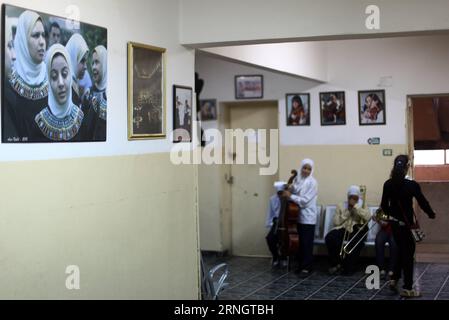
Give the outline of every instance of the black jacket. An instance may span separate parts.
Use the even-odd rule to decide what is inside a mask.
[[[413,198],[415,198],[423,211],[430,217],[434,217],[435,214],[429,203],[422,193],[421,188],[417,182],[405,179],[404,179],[400,185],[394,185],[391,179],[384,183],[381,206],[382,210],[389,215],[409,225],[414,224]]]

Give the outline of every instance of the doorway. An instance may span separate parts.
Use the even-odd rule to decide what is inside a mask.
[[[447,210],[449,203],[447,196],[449,192],[449,94],[437,94],[433,95],[425,95],[409,96],[408,100],[409,108],[409,148],[412,158],[413,178],[420,184],[424,194],[437,214],[436,220],[429,220],[426,214],[417,205],[416,212],[421,226],[426,233],[425,241],[417,245],[417,261],[424,262],[449,263],[449,221],[449,216]]]
[[[253,129],[256,134],[249,134],[245,140],[245,155],[239,154],[234,145],[225,147],[225,155],[229,155],[236,160],[245,158],[245,164],[235,164],[223,166],[223,176],[228,189],[222,193],[222,210],[230,214],[223,216],[223,237],[230,247],[233,256],[249,256],[258,257],[270,255],[266,245],[265,238],[267,231],[265,227],[266,215],[269,199],[273,194],[273,184],[278,178],[278,173],[271,176],[260,175],[260,168],[267,166],[260,165],[259,161],[255,164],[248,164],[248,159],[252,156],[257,157],[257,146],[260,141],[257,134],[259,129],[266,129],[269,134],[269,129],[279,129],[278,112],[278,101],[264,101],[262,102],[243,102],[225,104],[223,108],[224,112],[223,123],[224,129],[243,129],[241,130]],[[265,151],[267,155],[271,154],[269,136],[268,134],[266,144],[267,150]],[[228,132],[227,139],[231,139]]]

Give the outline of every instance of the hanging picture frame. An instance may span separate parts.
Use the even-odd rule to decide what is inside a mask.
[[[130,42],[128,44],[128,140],[158,139],[162,139],[166,137],[166,112],[165,61],[166,49],[148,45]]]

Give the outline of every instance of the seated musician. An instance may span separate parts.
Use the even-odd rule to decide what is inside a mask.
[[[363,202],[360,198],[360,188],[352,185],[348,191],[348,201],[337,207],[333,221],[334,227],[326,236],[325,241],[328,249],[330,266],[329,273],[334,274],[340,271],[347,274],[354,272],[358,258],[363,248],[366,239],[367,227],[357,235],[357,238],[353,239],[361,227],[371,218],[371,214]],[[343,248],[345,239],[354,241],[355,245],[362,236],[364,238],[349,255],[344,253]]]
[[[376,261],[378,266],[381,271],[380,274],[382,278],[391,278],[393,275],[397,261],[397,246],[393,236],[391,222],[376,220],[380,227],[380,229],[376,236],[375,242],[376,256]],[[389,248],[390,256],[389,263],[390,264],[386,265],[385,260],[385,246],[387,242],[389,244]]]
[[[318,215],[317,210],[318,184],[316,180],[313,176],[314,162],[309,159],[304,159],[301,164],[300,175],[295,178],[289,190],[284,192],[284,196],[288,197],[292,201],[298,205],[300,209],[297,226],[299,238],[299,250],[298,254],[299,266],[295,273],[309,274],[312,270],[314,241],[315,235],[315,227]]]
[[[275,267],[279,266],[281,259],[278,246],[279,238],[277,232],[277,224],[280,212],[281,205],[280,198],[285,190],[286,184],[280,182],[276,182],[274,186],[278,194],[273,195],[270,199],[268,208],[267,212],[266,227],[270,229],[269,233],[266,237],[267,244],[270,251],[272,255],[272,266]]]

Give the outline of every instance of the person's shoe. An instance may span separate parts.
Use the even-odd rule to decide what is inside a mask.
[[[274,268],[279,267],[280,262],[279,261],[278,259],[273,259],[272,262],[272,267]]]
[[[302,269],[301,272],[301,274],[307,275],[311,273],[311,270],[307,269]]]
[[[412,289],[413,290],[403,289],[401,293],[400,294],[401,297],[408,298],[412,298],[421,297],[421,295],[419,291]]]
[[[390,280],[389,281],[389,282],[388,286],[391,291],[398,293],[399,291],[397,287],[398,283],[397,284],[397,280],[392,280],[394,279]]]
[[[338,265],[337,266],[329,268],[328,272],[329,272],[330,275],[334,275],[338,273],[340,271],[341,267],[342,266]]]
[[[288,261],[286,260],[282,260],[280,264],[282,268],[284,268],[288,266]]]

